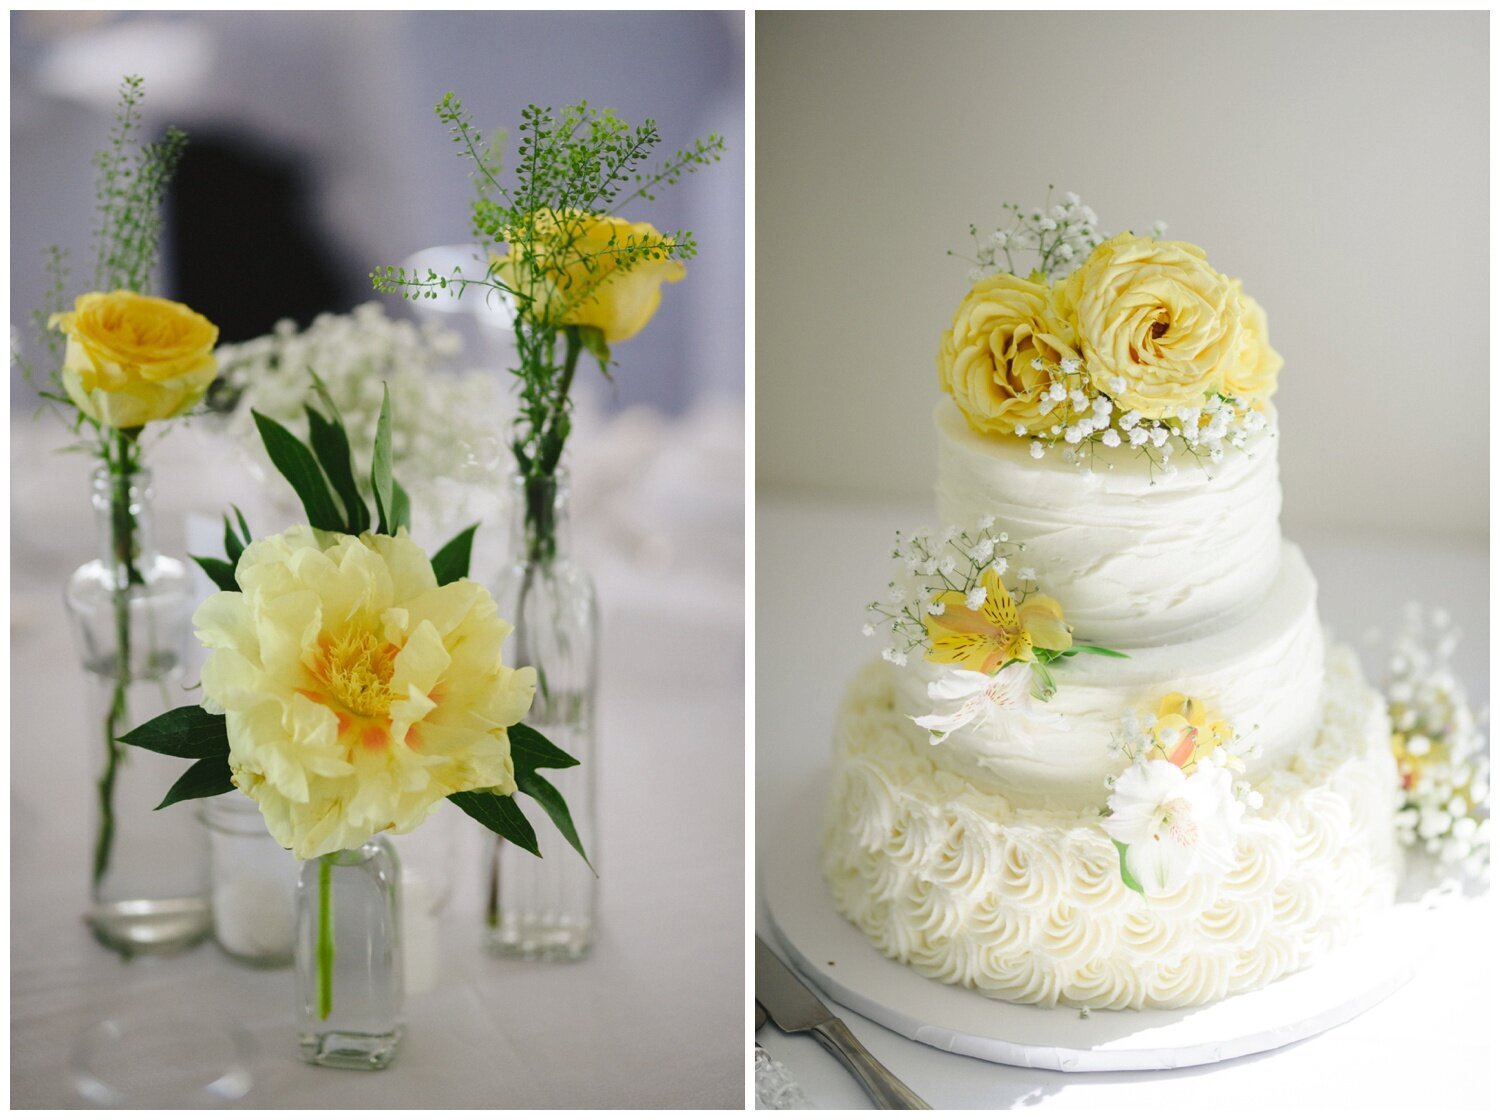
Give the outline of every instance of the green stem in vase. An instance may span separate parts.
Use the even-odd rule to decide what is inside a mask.
[[[128,727],[127,693],[131,676],[130,588],[144,583],[137,566],[136,547],[137,525],[130,498],[131,481],[137,468],[139,428],[115,431],[112,452],[106,459],[111,479],[110,502],[111,554],[109,558],[114,570],[113,597],[115,620],[116,659],[113,691],[104,726],[105,767],[97,785],[100,817],[93,862],[93,881],[96,889],[108,872],[115,832],[114,791],[123,750],[117,739]]]
[[[329,1019],[332,1009],[333,987],[333,972],[335,952],[331,907],[331,878],[334,854],[319,857],[317,957],[318,1015],[321,1020]]]

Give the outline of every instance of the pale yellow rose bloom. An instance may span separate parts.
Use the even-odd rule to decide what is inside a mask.
[[[1055,369],[1064,359],[1079,359],[1073,328],[1059,313],[1049,287],[1005,273],[981,279],[959,304],[951,328],[943,334],[936,364],[940,387],[950,394],[974,430],[983,434],[1014,436],[1019,425],[1031,434],[1042,427],[1047,414],[1042,410],[1051,375],[1032,364],[1038,359]],[[1064,379],[1069,388],[1077,387],[1078,377]]]
[[[96,422],[117,429],[130,429],[185,413],[200,401],[218,370],[214,352],[219,330],[209,320],[181,303],[122,290],[111,293],[89,293],[76,298],[74,311],[52,315],[48,326],[62,330],[67,337],[62,377],[64,388],[77,407]]]
[[[1059,305],[1074,323],[1082,352],[1094,384],[1121,405],[1151,419],[1166,417],[1180,407],[1200,407],[1208,394],[1222,388],[1227,370],[1240,359],[1242,316],[1241,304],[1230,281],[1208,265],[1203,249],[1187,243],[1160,241],[1125,233],[1097,246],[1086,262],[1059,287]]]
[[[235,568],[241,592],[222,592],[208,598],[193,617],[199,640],[212,652],[202,672],[205,710],[226,715],[233,783],[258,803],[272,836],[301,860],[357,846],[379,831],[407,832],[419,825],[449,794],[481,788],[511,794],[516,788],[507,730],[531,707],[535,670],[503,666],[500,647],[510,630],[485,587],[466,579],[438,587],[429,558],[402,530],[394,538],[369,533],[356,537],[299,527],[249,545]]]
[[[534,318],[600,329],[607,344],[628,340],[645,327],[659,308],[662,284],[679,282],[687,272],[682,262],[670,259],[640,259],[627,269],[620,266],[614,253],[633,240],[660,239],[660,233],[649,223],[633,223],[621,218],[568,211],[560,219],[549,211],[536,214],[537,259],[534,265],[519,258],[511,245],[504,254],[493,257],[500,280],[532,301]]]
[[[1254,405],[1264,404],[1275,393],[1279,373],[1283,365],[1283,358],[1269,344],[1266,313],[1254,299],[1243,292],[1242,282],[1237,279],[1231,282],[1241,303],[1242,321],[1241,344],[1238,361],[1227,368],[1224,383],[1225,394],[1238,397]]]

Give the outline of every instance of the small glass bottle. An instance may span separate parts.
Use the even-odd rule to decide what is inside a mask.
[[[512,522],[509,559],[496,580],[495,593],[501,615],[515,625],[505,663],[537,669],[537,690],[525,722],[580,762],[580,766],[545,772],[568,804],[577,832],[595,868],[599,866],[596,796],[599,762],[595,736],[599,645],[598,607],[593,582],[571,555],[568,474],[560,469],[554,478],[527,480],[511,477]],[[498,836],[493,843],[488,873],[485,942],[498,955],[555,960],[579,959],[589,953],[597,932],[597,878],[544,813],[528,813],[545,859],[539,859]]]
[[[257,804],[238,791],[204,800],[202,816],[209,829],[212,873],[213,925],[215,941],[228,956],[251,967],[276,968],[292,964],[296,935],[295,908],[300,864],[269,833]]]
[[[100,556],[78,568],[67,582],[65,600],[89,688],[89,733],[85,741],[92,761],[90,791],[94,814],[89,922],[97,940],[127,956],[142,952],[174,953],[206,937],[211,926],[206,838],[194,805],[182,802],[156,812],[155,807],[185,769],[184,761],[120,744],[118,737],[168,710],[190,702],[184,678],[195,602],[185,565],[156,551],[152,526],[150,473],[144,469],[116,474],[101,465],[92,476],[92,499],[100,540]]]
[[[377,835],[361,846],[303,862],[297,888],[295,969],[296,975],[298,1040],[302,1058],[311,1064],[352,1069],[383,1069],[394,1059],[404,1025],[400,906],[400,869],[394,847],[387,838]]]

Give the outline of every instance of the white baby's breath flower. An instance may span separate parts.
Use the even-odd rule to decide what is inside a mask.
[[[1045,448],[1041,442],[1033,440],[1030,445],[1030,454],[1033,459],[1042,459],[1045,453]]]
[[[976,611],[980,609],[984,603],[987,596],[987,589],[982,585],[977,585],[966,594],[965,603],[968,609]]]
[[[1023,567],[1019,569],[1018,578],[1024,582],[1035,582],[1037,577],[1035,569],[1031,567]]]
[[[1119,446],[1121,442],[1120,437],[1118,432],[1112,429],[1108,429],[1101,435],[1101,441],[1105,446],[1113,448]]]

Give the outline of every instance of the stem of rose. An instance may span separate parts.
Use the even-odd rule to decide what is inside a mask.
[[[331,876],[333,855],[319,857],[319,903],[317,945],[318,1012],[320,1020],[328,1020],[332,1010],[333,969],[335,952],[331,908]]]

